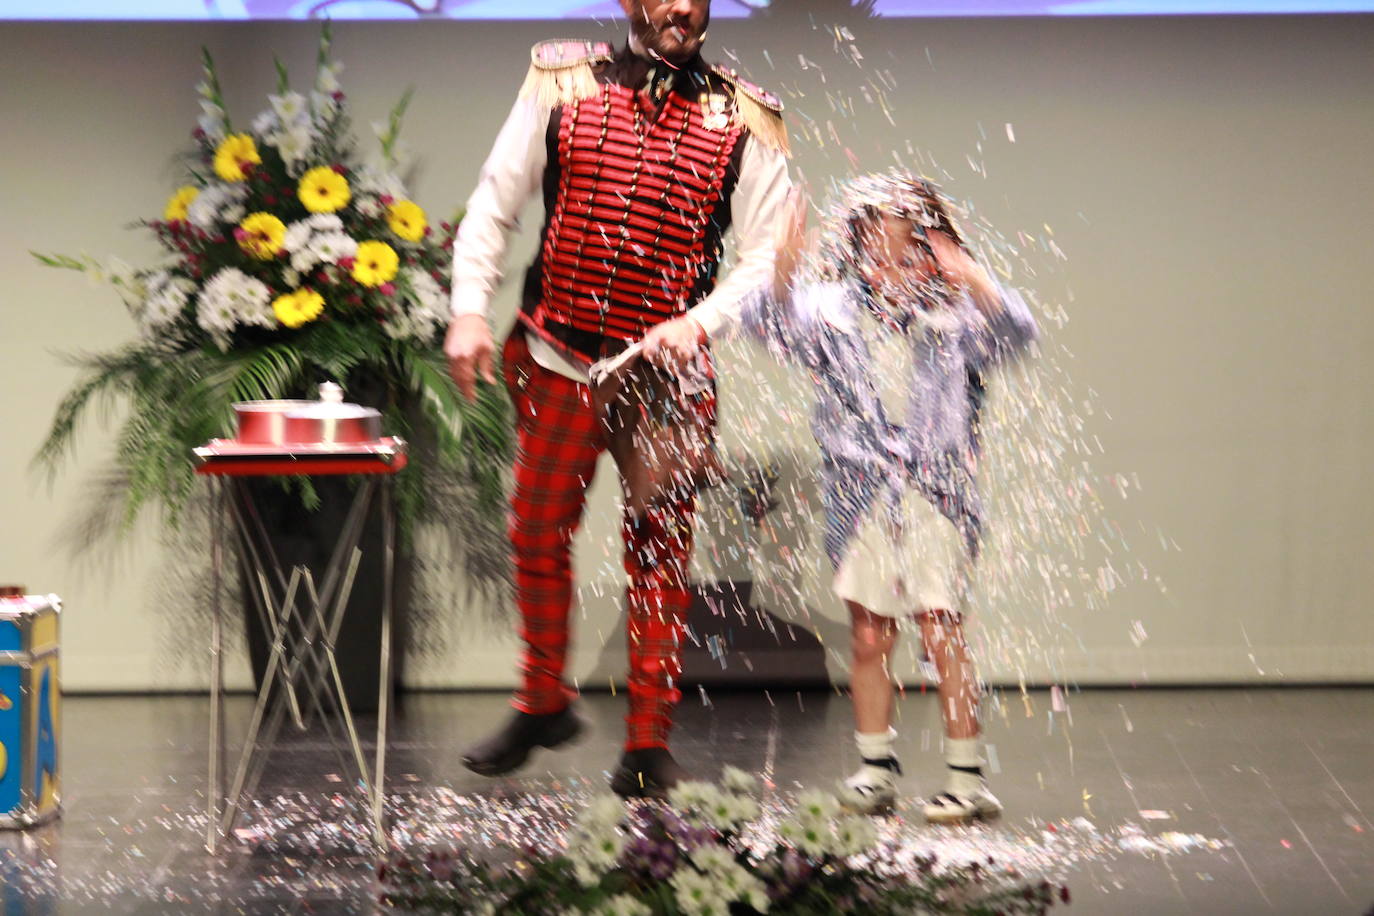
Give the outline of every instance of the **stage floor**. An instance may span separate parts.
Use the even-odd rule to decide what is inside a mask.
[[[993,788],[1007,806],[1006,818],[992,826],[955,830],[921,827],[910,805],[902,813],[921,842],[948,858],[987,853],[1066,882],[1074,897],[1065,914],[1364,914],[1374,905],[1374,689],[1094,690],[1070,694],[1062,705],[1044,691],[1002,690],[988,726]],[[227,850],[213,858],[203,850],[207,701],[191,697],[67,698],[63,732],[65,817],[30,834],[0,833],[0,913],[361,913],[373,910],[372,862],[357,847],[359,832],[336,822],[351,797],[335,755],[314,735],[292,737],[277,753],[258,807]],[[529,829],[600,788],[618,753],[624,698],[597,693],[582,700],[594,732],[574,749],[540,755],[520,778],[489,782],[460,766],[460,750],[506,715],[505,697],[491,694],[422,694],[407,696],[392,746],[389,786],[400,816],[393,835],[404,843],[441,838],[485,821]],[[726,762],[766,776],[784,797],[802,787],[828,787],[855,763],[848,703],[835,693],[758,692],[691,695],[683,703],[676,740],[678,758],[706,777]],[[901,701],[901,751],[910,792],[938,787],[938,723],[933,695],[910,694]],[[230,736],[242,734],[252,704],[245,696],[230,699]]]

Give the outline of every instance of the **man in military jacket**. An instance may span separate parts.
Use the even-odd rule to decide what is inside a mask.
[[[517,450],[510,524],[523,649],[521,686],[513,697],[514,715],[498,732],[468,750],[463,762],[475,772],[494,776],[518,769],[536,747],[559,747],[582,729],[564,673],[573,587],[570,548],[600,452],[611,451],[624,485],[624,564],[627,575],[628,713],[625,750],[611,787],[622,796],[661,795],[685,775],[667,749],[678,687],[696,487],[708,476],[716,409],[709,343],[736,323],[742,296],[772,276],[772,229],[788,190],[786,137],[779,100],[699,56],[709,20],[710,0],[621,0],[631,26],[627,44],[618,50],[602,42],[556,41],[535,45],[529,75],[482,171],[455,244],[452,311],[446,347],[454,380],[472,398],[478,374],[491,383],[494,345],[486,314],[501,277],[508,234],[529,197],[542,194],[546,215],[537,255],[525,278],[519,319],[503,346],[502,366],[517,415]],[[625,371],[600,385],[590,384],[589,367],[632,346]],[[734,232],[737,265],[717,283],[724,235]]]

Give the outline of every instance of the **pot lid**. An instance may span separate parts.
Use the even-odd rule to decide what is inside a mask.
[[[380,412],[375,409],[356,404],[343,402],[343,389],[334,382],[325,382],[319,386],[320,400],[313,402],[303,402],[304,406],[286,412],[287,418],[315,419],[344,419],[380,417]]]

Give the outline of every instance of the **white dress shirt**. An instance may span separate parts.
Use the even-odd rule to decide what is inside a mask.
[[[491,299],[503,280],[508,237],[527,201],[541,190],[547,162],[546,133],[553,109],[526,96],[517,100],[486,160],[458,231],[455,246],[451,308],[454,316],[487,314]],[[737,182],[731,196],[732,228],[735,244],[736,264],[703,300],[686,312],[711,338],[730,330],[738,321],[744,296],[770,279],[773,266],[773,231],[790,187],[785,154],[746,135]],[[585,382],[585,372],[568,361],[537,335],[529,335],[532,355],[541,366]]]

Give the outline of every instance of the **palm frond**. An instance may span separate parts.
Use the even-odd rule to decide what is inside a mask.
[[[47,435],[31,463],[45,472],[50,480],[69,456],[82,420],[96,403],[111,408],[115,400],[130,393],[137,385],[137,379],[150,363],[150,348],[141,344],[131,344],[108,354],[77,354],[66,357],[65,362],[85,370],[75,387],[66,394],[56,410]]]

